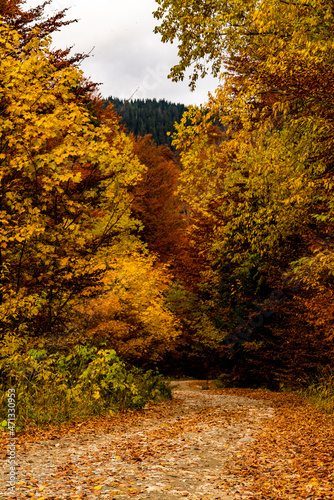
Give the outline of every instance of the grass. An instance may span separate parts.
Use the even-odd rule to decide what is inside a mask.
[[[300,394],[308,400],[314,404],[320,409],[326,413],[330,414],[334,414],[334,371],[329,367],[320,367],[317,376],[313,379],[306,380],[307,384],[305,388],[300,390]]]
[[[311,403],[320,410],[330,415],[334,415],[334,369],[328,366],[324,367],[323,366],[318,368],[318,372],[316,376],[303,378],[298,381],[304,386],[300,390],[286,388],[284,384],[280,384],[280,388],[279,392],[294,394],[295,393]],[[230,375],[227,373],[222,373],[218,378],[213,381],[214,388],[219,389],[237,388],[230,382]],[[265,387],[258,387],[258,389],[269,389]]]

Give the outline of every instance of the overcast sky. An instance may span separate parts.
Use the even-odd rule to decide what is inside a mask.
[[[194,93],[189,90],[187,78],[182,82],[175,83],[166,78],[170,68],[178,62],[176,44],[162,44],[160,37],[152,32],[157,23],[152,14],[157,5],[154,0],[54,0],[46,12],[50,14],[67,7],[71,7],[66,18],[73,19],[77,18],[79,22],[65,27],[53,36],[54,47],[63,48],[74,45],[74,52],[92,52],[90,57],[81,63],[81,70],[95,82],[101,83],[100,92],[105,97],[111,96],[128,99],[139,88],[133,98],[155,98],[188,104],[200,104],[206,101],[208,91],[213,92],[217,85],[217,80],[209,77],[199,82]],[[42,3],[42,0],[26,0],[26,7],[32,7]]]

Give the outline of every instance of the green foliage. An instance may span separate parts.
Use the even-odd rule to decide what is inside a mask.
[[[228,388],[233,387],[233,383],[231,381],[231,375],[227,373],[222,373],[218,375],[218,377],[213,381],[214,387],[216,387],[218,389],[224,388]]]
[[[164,365],[168,367],[170,372],[177,375],[184,373],[199,378],[210,376],[215,374],[225,352],[225,345],[221,330],[217,326],[216,318],[212,313],[212,308],[209,303],[202,298],[201,293],[197,293],[187,290],[180,282],[175,281],[171,288],[165,294],[166,306],[178,319],[182,328],[182,333],[175,340],[172,352],[172,364],[165,360]]]
[[[15,388],[17,401],[17,424],[23,429],[29,426],[59,423],[68,420],[102,414],[111,414],[115,411],[130,408],[141,408],[149,401],[170,397],[170,390],[162,381],[161,375],[153,371],[145,372],[137,368],[128,368],[119,358],[113,350],[103,349],[88,345],[77,345],[68,353],[49,353],[46,348],[21,349],[12,347],[20,345],[15,339],[8,338],[2,344],[7,356],[0,360],[1,383],[0,388],[0,404],[2,416],[6,416],[7,390],[11,387]]]

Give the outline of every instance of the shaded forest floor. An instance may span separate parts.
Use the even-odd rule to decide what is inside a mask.
[[[219,389],[203,390],[205,383],[199,381],[173,382],[173,400],[150,406],[138,412],[126,412],[115,417],[101,418],[64,425],[59,428],[22,434],[17,441],[18,482],[15,495],[6,493],[6,464],[0,479],[3,498],[57,499],[124,499],[133,497],[144,500],[170,500],[184,498],[193,500],[216,499],[229,500],[236,499],[309,499],[334,499],[334,437],[333,418],[317,411],[308,403],[293,395],[271,392],[263,390]],[[5,459],[5,443],[3,439],[1,460]]]

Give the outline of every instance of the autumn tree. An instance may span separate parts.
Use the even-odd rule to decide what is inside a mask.
[[[1,316],[2,332],[41,335],[48,332],[51,336],[65,331],[69,311],[75,302],[99,289],[100,278],[107,266],[114,247],[137,225],[130,213],[131,199],[126,189],[137,181],[144,169],[134,155],[130,139],[118,129],[117,120],[110,120],[98,127],[92,124],[89,113],[76,97],[76,91],[82,78],[82,73],[72,66],[58,68],[49,49],[50,39],[37,36],[23,45],[20,33],[2,22],[1,27],[1,60],[0,71],[1,93],[1,182],[0,186],[1,214]]]
[[[134,150],[139,159],[148,168],[142,180],[134,189],[134,195],[133,210],[144,225],[142,236],[151,250],[158,253],[162,261],[171,263],[172,257],[177,255],[182,249],[182,243],[186,226],[185,218],[181,215],[182,207],[175,195],[179,169],[176,164],[172,151],[166,146],[157,146],[150,135],[134,138]]]
[[[103,279],[104,286],[103,293],[83,301],[81,305],[76,308],[76,312],[79,317],[77,321],[85,338],[95,343],[104,342],[106,346],[115,350],[128,363],[147,368],[161,368],[174,349],[176,339],[179,335],[179,323],[176,316],[166,306],[164,293],[170,289],[172,282],[172,277],[164,265],[158,262],[157,258],[144,251],[141,244],[137,242],[130,250],[125,247],[119,253],[112,256],[109,261],[110,266],[104,274]]]
[[[132,141],[119,124],[120,119],[111,108],[104,110],[99,96],[91,93],[97,86],[86,80],[76,66],[81,56],[68,57],[69,51],[51,51],[48,33],[63,25],[63,13],[57,18],[42,20],[43,6],[26,13],[21,10],[21,2],[1,3],[0,34],[0,161],[0,343],[1,347],[0,370],[3,381],[1,398],[4,402],[7,385],[15,381],[19,401],[34,420],[40,404],[45,405],[44,393],[53,394],[49,420],[59,416],[57,405],[65,407],[66,419],[71,416],[67,409],[83,402],[81,414],[85,414],[87,394],[99,402],[99,409],[105,411],[112,394],[122,406],[144,404],[148,397],[161,395],[155,384],[156,377],[137,369],[130,369],[115,355],[115,347],[128,363],[154,367],[167,355],[178,334],[178,321],[166,306],[164,293],[170,286],[171,279],[166,269],[149,252],[137,235],[143,224],[135,218],[131,210],[134,186],[141,180],[146,168],[135,155]],[[101,342],[110,349],[100,349]]]
[[[213,220],[204,251],[211,263],[211,267],[221,299],[213,306],[223,325],[235,325],[254,310],[253,302],[262,303],[275,287],[284,288],[298,276],[299,292],[287,302],[291,310],[296,310],[295,303],[311,304],[308,294],[311,288],[326,297],[332,288],[332,247],[322,243],[332,232],[332,123],[333,47],[332,43],[333,17],[331,7],[323,1],[309,2],[201,2],[160,0],[156,16],[162,23],[156,30],[165,42],[178,39],[180,63],[172,69],[171,76],[174,80],[183,79],[185,69],[194,63],[190,86],[211,67],[214,75],[222,71],[221,85],[205,106],[188,110],[179,126],[174,143],[180,151],[182,174],[180,180],[180,194],[200,216]],[[261,349],[268,354],[267,359],[277,359],[275,353],[280,352],[278,362],[298,369],[298,358],[303,367],[313,370],[317,360],[332,362],[333,352],[329,342],[331,325],[319,335],[313,330],[309,341],[297,343],[310,316],[304,307],[300,309],[299,329],[285,307],[281,305],[272,319],[269,330],[275,337],[260,328],[242,339],[235,337],[236,347],[243,346],[241,360],[252,359],[259,373]],[[215,143],[209,140],[209,129],[217,120],[228,129],[225,139]],[[291,327],[290,350],[280,334],[279,311],[290,321],[284,328]],[[278,373],[277,365],[268,363],[268,373]],[[331,318],[331,311],[326,307],[326,314]]]
[[[34,38],[42,39],[56,32],[73,23],[78,22],[78,19],[69,20],[65,19],[68,10],[67,8],[57,11],[51,15],[46,14],[47,7],[52,3],[52,0],[46,0],[36,7],[28,9],[25,8],[25,2],[21,0],[4,0],[0,2],[0,16],[2,16],[3,21],[17,31],[20,37],[20,43],[21,47],[27,44]],[[78,66],[88,55],[83,53],[72,53],[72,47],[64,49],[57,49],[48,47],[53,57],[53,63],[57,68],[66,67],[70,65]],[[98,85],[82,75],[77,87],[73,91],[76,95],[77,100],[82,102],[90,110],[92,106],[92,98],[94,101],[94,93],[96,93]]]

